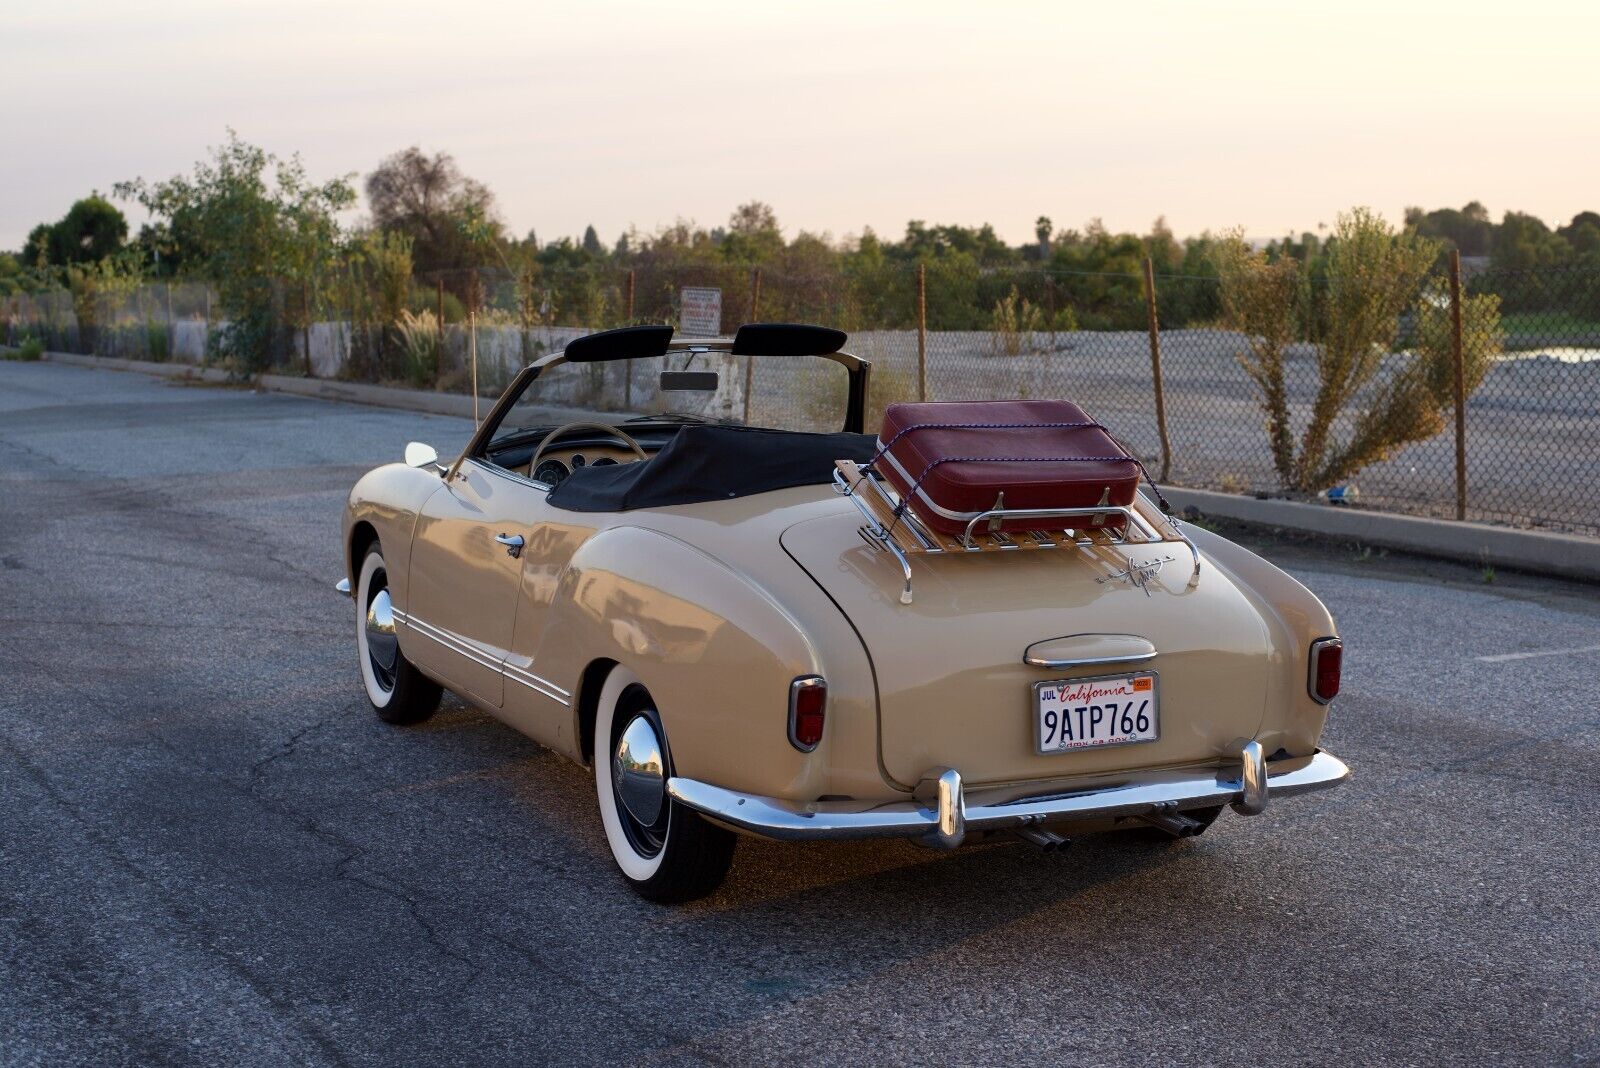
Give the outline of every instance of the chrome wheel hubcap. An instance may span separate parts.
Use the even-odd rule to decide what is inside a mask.
[[[382,589],[372,598],[367,610],[365,623],[368,654],[380,679],[387,683],[392,680],[398,657],[398,644],[390,594],[387,589]]]
[[[666,804],[664,763],[659,739],[653,724],[646,715],[636,715],[620,735],[612,760],[613,783],[616,794],[627,813],[642,826],[648,828],[656,825]]]

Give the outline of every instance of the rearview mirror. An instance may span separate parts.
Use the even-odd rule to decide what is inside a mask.
[[[406,445],[404,453],[404,461],[407,466],[415,468],[421,468],[437,465],[438,454],[433,447],[424,443],[413,441]]]
[[[659,388],[663,391],[690,391],[715,392],[718,387],[718,374],[713,371],[661,371]]]

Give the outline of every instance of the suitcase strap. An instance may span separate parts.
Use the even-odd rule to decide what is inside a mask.
[[[926,423],[909,425],[900,429],[887,442],[883,443],[873,461],[880,457],[902,437],[911,432],[928,429],[1048,429],[1091,428],[1100,429],[1110,437],[1110,431],[1096,420],[1077,422],[986,423]]]

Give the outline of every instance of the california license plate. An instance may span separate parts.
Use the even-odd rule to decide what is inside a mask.
[[[1158,673],[1149,671],[1131,674],[1042,682],[1034,684],[1037,751],[1044,754],[1155,741],[1159,736]]]

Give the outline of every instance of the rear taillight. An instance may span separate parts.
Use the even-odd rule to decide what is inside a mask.
[[[809,752],[815,749],[822,737],[825,720],[827,689],[825,680],[820,675],[798,676],[791,684],[789,699],[788,724],[789,741],[799,750]]]
[[[1308,685],[1310,696],[1320,703],[1327,704],[1338,695],[1340,687],[1342,660],[1342,641],[1337,638],[1324,638],[1313,642],[1311,646]]]

